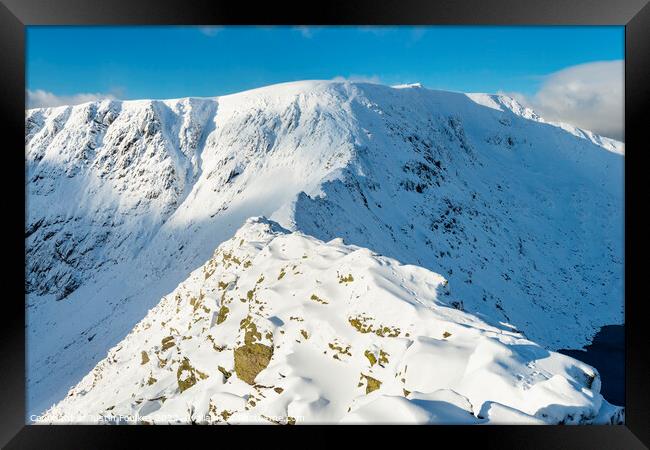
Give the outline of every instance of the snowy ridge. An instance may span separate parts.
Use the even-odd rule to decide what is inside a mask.
[[[28,194],[26,290],[28,294],[28,410],[37,413],[57,401],[145,316],[150,309],[212,255],[214,248],[231,237],[247,218],[264,214],[288,229],[326,241],[336,238],[408,264],[416,265],[443,275],[450,283],[455,304],[495,327],[519,331],[549,349],[584,346],[601,325],[622,322],[623,156],[606,150],[597,140],[535,120],[518,109],[486,107],[465,95],[410,86],[398,88],[350,82],[310,81],[276,85],[218,98],[153,101],[108,101],[68,107],[29,110],[26,114],[26,168]]]
[[[500,94],[468,93],[467,96],[477,103],[489,107],[502,111],[508,110],[521,117],[543,123],[558,127],[576,136],[587,140],[612,152],[620,154],[624,154],[624,144],[617,140],[598,135],[590,131],[562,122],[547,121],[539,115],[532,109],[523,105],[513,98],[506,95]]]
[[[504,423],[552,424],[621,423],[622,410],[608,404],[599,393],[600,379],[595,369],[566,356],[548,351],[514,333],[495,328],[451,306],[445,278],[416,266],[409,266],[337,240],[326,243],[298,233],[293,233],[264,218],[250,219],[232,238],[219,246],[212,258],[165,298],[58,404],[45,413],[41,423],[346,423],[412,423],[495,424]]]

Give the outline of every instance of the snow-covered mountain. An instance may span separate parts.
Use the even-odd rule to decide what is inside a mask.
[[[347,82],[311,81],[276,85],[219,98],[158,101],[108,101],[26,111],[27,229],[26,281],[28,324],[28,410],[37,413],[57,401],[145,316],[150,309],[198,267],[251,216],[268,216],[285,228],[326,241],[337,238],[385,256],[439,273],[449,280],[449,304],[474,315],[493,327],[521,332],[547,349],[576,348],[584,345],[601,325],[623,322],[623,144],[565,125],[549,124],[513,100],[503,96],[432,91],[416,86],[391,87]]]
[[[296,232],[292,233],[263,218],[250,219],[231,239],[222,244],[208,261],[168,295],[59,403],[42,416],[43,423],[336,423],[418,423],[487,424],[504,423],[555,424],[620,423],[623,411],[607,403],[599,393],[600,380],[596,370],[567,356],[548,351],[514,333],[491,326],[449,304],[446,279],[421,267],[406,265],[355,246],[344,245],[340,239],[326,243]]]

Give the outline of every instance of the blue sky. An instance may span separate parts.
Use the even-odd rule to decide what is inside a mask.
[[[505,92],[543,113],[548,119],[565,121],[622,139],[622,92],[624,41],[624,27],[467,27],[451,26],[412,27],[46,27],[30,26],[27,30],[27,107],[80,103],[99,98],[117,98],[121,99],[199,97],[217,96],[275,83],[306,79],[330,79],[338,77],[391,84],[420,82],[427,88],[471,92]],[[604,97],[612,97],[612,92],[617,100],[603,102]],[[593,106],[601,101],[600,109]]]
[[[428,87],[460,91],[515,91],[530,95],[538,88],[544,76],[573,65],[595,61],[623,59],[624,53],[624,27],[309,27],[234,27],[212,28],[188,27],[29,27],[27,33],[27,87],[31,90],[41,89],[60,95],[71,95],[81,92],[114,92],[125,98],[168,98],[188,96],[214,96],[278,82],[306,79],[329,79],[337,76],[372,79],[389,84],[420,82]]]

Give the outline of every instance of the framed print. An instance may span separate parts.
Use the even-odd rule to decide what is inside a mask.
[[[255,433],[293,433],[330,442],[341,431],[367,434],[371,424],[386,432],[434,433],[499,448],[648,448],[647,340],[638,290],[642,238],[636,204],[648,99],[649,8],[645,1],[595,2],[567,5],[557,2],[330,2],[309,10],[306,5],[152,2],[2,1],[3,112],[9,133],[6,191],[16,238],[7,240],[11,256],[25,264],[8,264],[7,284],[24,293],[5,296],[2,442],[9,448],[119,447],[137,435],[165,440],[178,433],[211,433],[248,440]]]

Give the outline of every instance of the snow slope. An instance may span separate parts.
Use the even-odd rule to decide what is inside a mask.
[[[620,143],[546,123],[507,97],[432,91],[414,85],[397,87],[345,82],[309,81],[276,85],[219,98],[158,101],[107,101],[68,107],[29,110],[26,114],[27,246],[26,277],[28,330],[28,411],[38,413],[57,401],[142,319],[161,297],[172,291],[250,216],[269,216],[286,228],[328,241],[336,237],[407,264],[419,265],[449,278],[455,304],[495,327],[519,330],[548,349],[582,347],[601,325],[623,322],[623,157]]]
[[[530,108],[522,105],[512,98],[508,96],[499,94],[471,93],[466,94],[478,104],[502,111],[509,110],[521,117],[531,120],[552,125],[560,128],[578,137],[586,139],[597,145],[615,153],[624,154],[624,144],[614,139],[598,135],[588,130],[582,129],[566,123],[560,122],[547,121]]]
[[[596,370],[567,356],[548,351],[515,333],[495,328],[450,305],[446,279],[421,267],[406,265],[355,246],[344,245],[339,239],[326,243],[299,233],[293,233],[264,218],[253,218],[215,251],[214,256],[167,296],[59,403],[42,416],[42,423],[360,423],[364,422],[482,424],[524,423],[575,424],[621,422],[622,410],[608,404],[599,393],[600,379]]]

